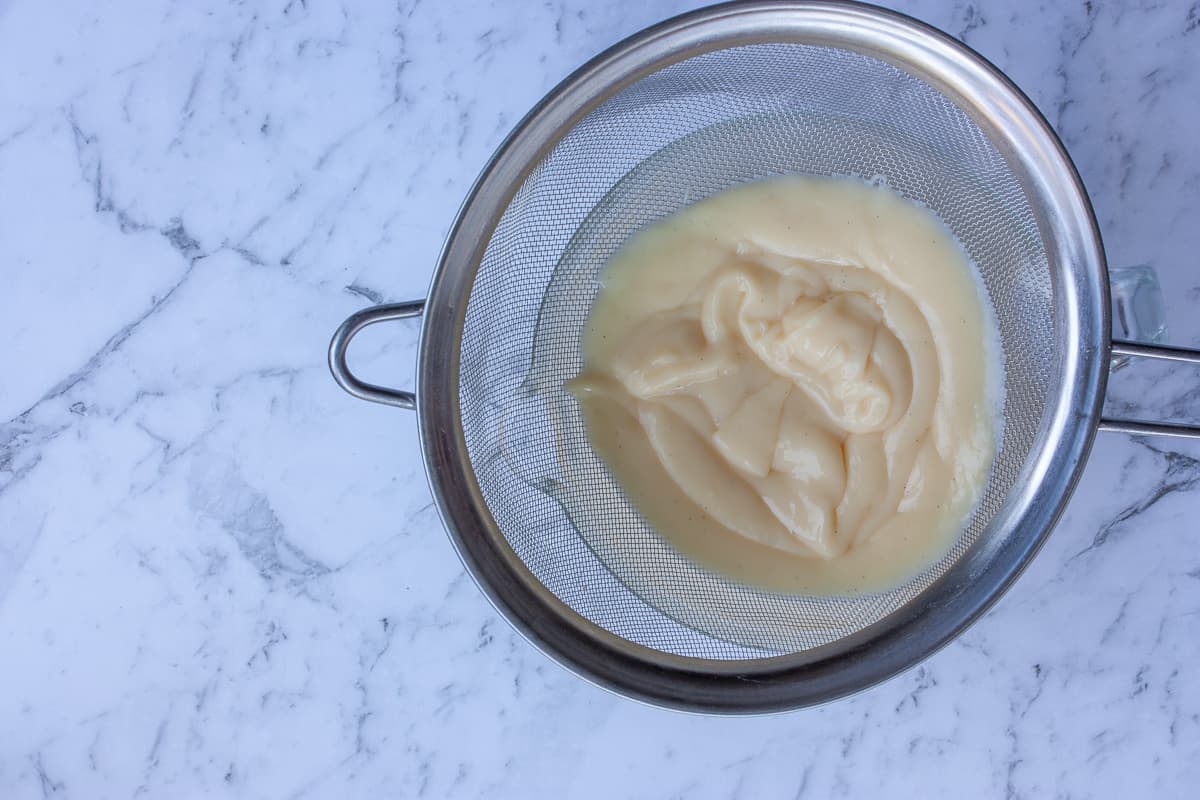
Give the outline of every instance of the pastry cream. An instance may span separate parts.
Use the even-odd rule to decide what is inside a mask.
[[[648,227],[631,238],[605,269],[584,337],[585,369],[568,387],[580,401],[591,444],[646,519],[683,553],[739,580],[776,589],[842,593],[887,588],[946,551],[983,491],[996,445],[994,402],[999,396],[995,327],[965,255],[936,216],[885,188],[850,179],[790,177],[729,188]]]

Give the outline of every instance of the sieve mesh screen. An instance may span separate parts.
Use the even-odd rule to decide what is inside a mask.
[[[668,653],[710,659],[742,659],[801,652],[856,632],[912,601],[982,538],[996,534],[988,526],[1032,451],[1051,385],[1056,342],[1050,270],[1030,202],[1001,154],[972,120],[934,87],[888,63],[847,50],[796,44],[763,44],[724,49],[680,61],[632,84],[593,110],[568,131],[521,184],[488,243],[468,300],[458,362],[461,423],[470,463],[490,513],[510,547],[547,588],[582,616],[622,638]],[[991,478],[967,527],[945,558],[890,592],[844,597],[817,597],[773,593],[737,584],[688,560],[671,548],[637,512],[591,449],[578,407],[562,385],[580,371],[582,334],[604,264],[635,230],[716,192],[743,182],[784,174],[847,175],[884,179],[893,190],[932,209],[955,235],[979,269],[1000,329],[1005,361],[1004,428]]]

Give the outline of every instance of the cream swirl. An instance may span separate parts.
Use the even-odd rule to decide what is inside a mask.
[[[917,539],[960,523],[982,488],[995,445],[986,393],[984,308],[964,257],[935,217],[886,190],[846,180],[788,179],[754,184],[721,193],[642,232],[612,262],[585,341],[588,368],[570,386],[584,404],[615,403],[638,423],[664,473],[693,504],[731,533],[795,556],[834,559],[882,532]],[[597,440],[612,433],[588,427],[597,452],[613,452]],[[687,522],[656,519],[660,528]]]

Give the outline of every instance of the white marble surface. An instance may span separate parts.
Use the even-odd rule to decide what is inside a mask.
[[[422,481],[412,417],[350,399],[331,383],[323,358],[329,333],[346,314],[371,302],[422,296],[442,238],[478,168],[519,115],[574,66],[625,35],[693,4],[686,2],[397,3],[266,0],[220,3],[0,0],[0,524],[0,797],[838,797],[842,796],[1195,797],[1200,764],[1200,446],[1102,434],[1067,515],[1033,566],[988,617],[920,667],[862,695],[821,708],[768,718],[699,718],[640,706],[584,684],[532,649],[499,619],[460,568]],[[1150,262],[1160,269],[1174,343],[1200,344],[1200,3],[927,2],[901,6],[964,39],[1010,73],[1060,130],[1094,198],[1112,263]],[[1141,370],[1122,375],[1114,406],[1196,416],[1200,379],[1184,370]],[[416,328],[394,325],[359,344],[359,368],[389,382],[410,376]]]

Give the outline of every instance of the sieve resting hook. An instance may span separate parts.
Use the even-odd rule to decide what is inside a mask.
[[[330,342],[328,356],[329,367],[334,379],[343,390],[358,398],[391,406],[412,410],[416,409],[416,398],[413,392],[386,387],[366,382],[355,376],[348,366],[346,357],[349,344],[356,334],[366,327],[381,322],[416,317],[423,313],[425,300],[374,306],[359,311],[348,317],[335,332]]]

